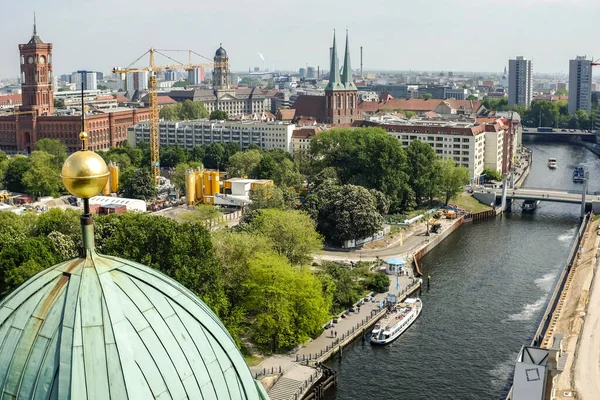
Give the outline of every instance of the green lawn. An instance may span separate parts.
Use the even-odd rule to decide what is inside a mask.
[[[249,367],[258,365],[259,364],[263,361],[263,358],[258,356],[252,355],[244,355],[244,358],[246,363]]]
[[[467,210],[473,213],[481,212],[483,211],[487,211],[491,209],[491,207],[482,203],[481,203],[468,193],[462,193],[456,197],[451,199],[450,203],[456,204],[460,208]]]

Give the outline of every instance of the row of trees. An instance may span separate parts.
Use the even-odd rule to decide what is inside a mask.
[[[593,108],[591,114],[584,110],[579,110],[574,114],[568,113],[568,102],[564,100],[556,101],[536,100],[532,102],[529,108],[518,105],[509,106],[507,99],[485,99],[483,103],[486,108],[501,111],[517,111],[521,116],[523,125],[531,127],[545,126],[569,129],[582,129],[586,130],[593,129],[593,125],[595,116],[595,111],[598,106],[598,97],[593,93]]]
[[[315,224],[308,215],[300,211],[286,211],[270,209],[258,211],[237,230],[220,230],[211,236],[201,222],[180,222],[147,214],[131,213],[95,217],[95,240],[98,251],[104,254],[118,256],[148,265],[172,277],[199,296],[223,321],[239,345],[243,339],[251,341],[265,351],[279,351],[289,349],[321,333],[321,326],[336,313],[354,303],[369,290],[387,290],[388,278],[380,274],[373,274],[363,267],[351,272],[332,264],[314,270],[310,266],[312,254],[322,247],[322,239],[315,229]],[[81,244],[81,231],[78,211],[54,209],[42,214],[28,213],[19,216],[8,212],[0,212],[0,295],[4,295],[41,270],[75,256]]]
[[[218,110],[212,111],[210,115],[204,103],[190,100],[186,100],[183,102],[178,102],[175,104],[165,106],[160,110],[159,117],[165,120],[189,120],[209,118],[211,120],[228,120],[228,116],[227,112]]]

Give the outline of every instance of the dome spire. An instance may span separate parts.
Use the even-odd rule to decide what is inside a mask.
[[[33,36],[37,36],[37,31],[36,18],[36,14],[34,11],[34,17],[33,32]]]
[[[76,152],[69,156],[63,165],[61,176],[64,186],[73,196],[83,198],[84,212],[80,219],[82,228],[83,242],[83,249],[82,258],[86,258],[89,251],[93,252],[94,246],[94,242],[93,221],[89,206],[89,199],[94,196],[100,193],[108,181],[109,171],[105,161],[96,153],[87,149],[87,133],[82,130],[80,134],[80,138],[82,142],[82,150]],[[84,123],[83,94],[82,96],[82,126]]]

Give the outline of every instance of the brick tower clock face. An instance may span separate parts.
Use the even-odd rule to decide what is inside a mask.
[[[29,64],[33,64],[34,60],[33,56],[29,56],[28,58],[28,62]]]

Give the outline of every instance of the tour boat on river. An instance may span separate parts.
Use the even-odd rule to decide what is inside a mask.
[[[556,169],[557,167],[557,160],[554,158],[549,158],[548,161],[548,167],[551,169]]]
[[[391,342],[401,335],[417,318],[421,312],[422,308],[422,302],[420,298],[410,298],[399,304],[389,312],[377,323],[372,331],[371,340],[371,344],[387,344]]]

